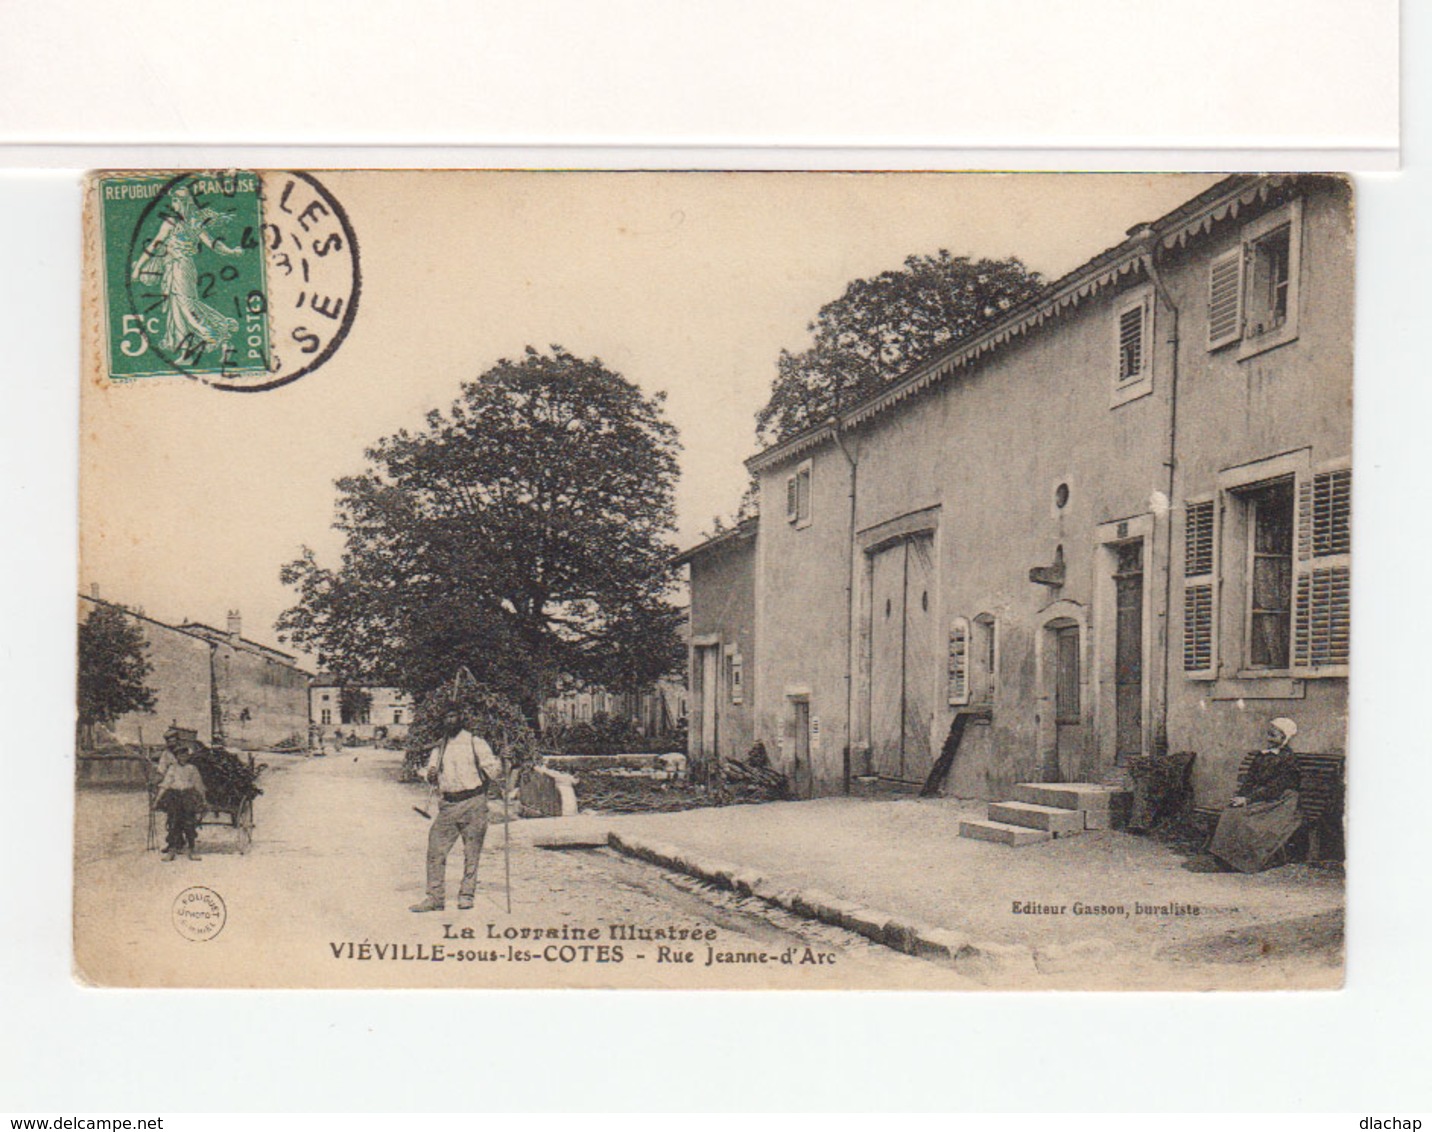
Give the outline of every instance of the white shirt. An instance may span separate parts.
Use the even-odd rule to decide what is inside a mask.
[[[483,788],[484,782],[478,767],[491,779],[500,782],[502,777],[501,764],[486,741],[464,730],[447,741],[446,748],[441,744],[434,748],[427,763],[427,770],[438,769],[438,789],[445,794],[454,794]]]

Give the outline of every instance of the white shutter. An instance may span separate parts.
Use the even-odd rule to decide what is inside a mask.
[[[1214,582],[1215,544],[1215,503],[1210,500],[1186,504],[1184,559],[1183,666],[1186,673],[1210,674],[1214,667],[1213,633],[1215,620]]]
[[[1241,245],[1211,261],[1209,276],[1208,309],[1208,348],[1212,350],[1237,341],[1242,334],[1242,291],[1243,249]]]
[[[799,475],[792,475],[787,477],[786,484],[786,518],[788,522],[796,522],[799,517]]]
[[[1351,469],[1341,469],[1317,474],[1299,484],[1293,628],[1293,670],[1302,677],[1346,675],[1350,658],[1351,598],[1350,528],[1351,518]]]
[[[948,705],[955,706],[968,704],[970,700],[968,661],[970,632],[968,619],[961,617],[953,619],[949,635],[948,656]]]

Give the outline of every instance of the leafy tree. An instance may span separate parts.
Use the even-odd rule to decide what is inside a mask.
[[[871,394],[923,362],[931,359],[1040,290],[1042,278],[1015,259],[973,261],[941,249],[936,256],[908,256],[902,269],[851,282],[839,298],[825,305],[809,328],[813,336],[813,345],[797,354],[782,350],[770,399],[757,415],[757,430],[763,444],[779,441],[823,422],[849,404]]]
[[[340,716],[342,724],[368,724],[373,698],[366,689],[359,687],[344,687],[340,693]]]
[[[148,646],[142,629],[118,607],[101,605],[80,625],[78,633],[78,721],[83,739],[91,739],[95,724],[110,725],[125,713],[152,711],[156,694],[144,681],[153,669],[146,656]]]
[[[516,702],[531,721],[561,674],[620,690],[646,685],[681,662],[680,613],[665,600],[672,581],[668,537],[675,528],[673,493],[679,446],[675,429],[663,416],[663,393],[649,397],[598,361],[579,358],[554,345],[547,354],[529,347],[520,361],[503,359],[476,381],[466,383],[451,410],[430,412],[423,430],[386,437],[367,450],[368,470],[339,481],[336,525],[347,541],[340,568],[325,569],[309,549],[282,569],[281,580],[297,590],[298,603],[278,619],[284,637],[323,655],[337,677],[389,683],[421,698],[465,665],[483,686]]]

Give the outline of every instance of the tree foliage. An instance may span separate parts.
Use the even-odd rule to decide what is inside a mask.
[[[142,629],[119,607],[100,605],[93,610],[78,630],[78,720],[82,728],[89,729],[96,723],[109,725],[126,713],[151,711],[155,703],[155,692],[144,682],[153,669],[146,656],[148,645]]]
[[[664,417],[662,393],[649,397],[597,360],[581,359],[556,346],[544,354],[530,347],[519,361],[503,359],[476,381],[467,383],[448,412],[432,411],[423,430],[388,436],[367,450],[368,470],[339,481],[336,526],[347,542],[339,568],[324,568],[308,548],[280,574],[299,599],[278,621],[285,637],[322,655],[339,679],[390,684],[421,698],[465,665],[482,685],[520,704],[530,720],[562,674],[618,690],[645,685],[680,664],[679,612],[665,600],[672,578],[668,538],[675,527],[673,493],[679,446],[675,429]]]
[[[941,249],[936,256],[908,256],[902,269],[851,282],[840,297],[825,305],[808,328],[814,337],[810,347],[798,353],[782,351],[770,399],[757,415],[758,433],[763,444],[779,441],[828,420],[830,416],[948,349],[1040,289],[1041,276],[1026,269],[1018,258],[973,261]]]

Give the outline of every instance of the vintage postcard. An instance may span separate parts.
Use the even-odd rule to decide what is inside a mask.
[[[213,169],[97,172],[86,180],[73,969],[84,984],[129,987],[1234,990],[1342,986],[1352,525],[1353,187],[1345,176],[362,171]]]

